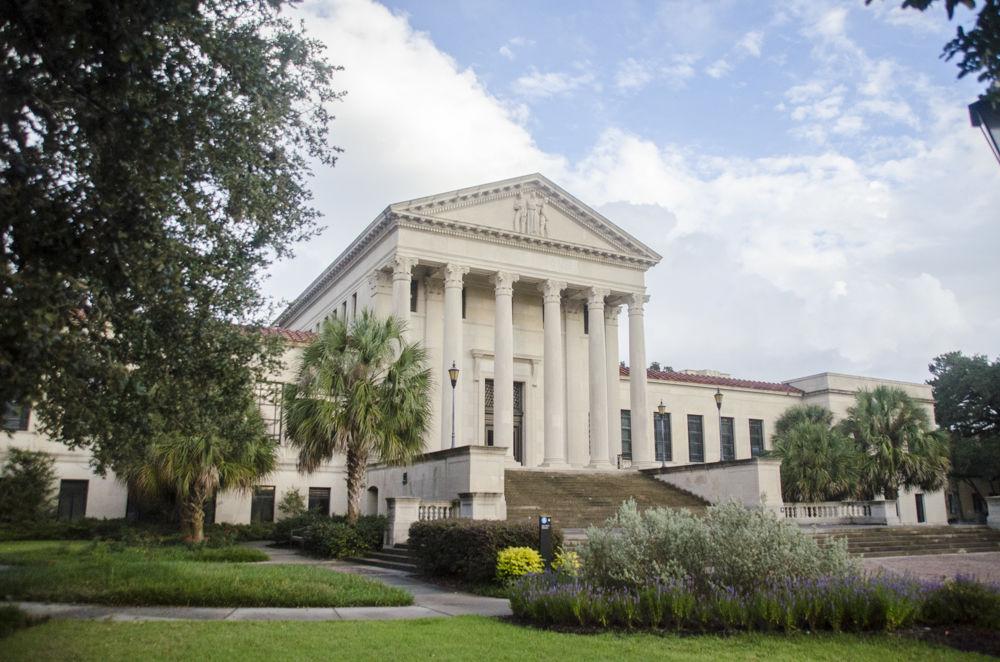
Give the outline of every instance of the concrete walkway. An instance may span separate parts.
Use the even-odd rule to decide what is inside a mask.
[[[871,572],[887,572],[929,580],[952,579],[959,575],[987,583],[1000,584],[1000,552],[979,552],[975,553],[903,556],[861,559],[865,570]]]
[[[335,560],[317,560],[302,555],[294,550],[268,547],[263,543],[249,543],[248,546],[263,550],[270,557],[266,564],[306,564],[363,576],[410,592],[414,598],[414,605],[403,607],[282,608],[135,607],[124,607],[78,604],[23,602],[5,603],[16,605],[31,615],[69,619],[121,621],[125,622],[179,620],[222,621],[330,621],[353,620],[391,620],[445,617],[463,615],[508,616],[511,611],[507,600],[451,591],[428,583],[401,571],[371,567]]]

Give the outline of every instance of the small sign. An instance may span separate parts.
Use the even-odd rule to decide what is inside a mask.
[[[539,551],[545,563],[546,570],[551,570],[551,566],[553,558],[552,519],[550,516],[541,515],[539,518]]]

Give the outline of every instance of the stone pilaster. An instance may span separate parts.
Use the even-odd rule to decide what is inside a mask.
[[[588,412],[589,408],[587,361],[585,345],[582,302],[568,299],[565,303],[565,393],[567,452],[567,462],[574,467],[585,467],[590,461]]]
[[[451,447],[452,425],[454,420],[455,446],[468,445],[461,435],[462,421],[462,381],[472,378],[464,369],[462,303],[462,290],[465,276],[470,267],[449,263],[443,270],[444,282],[444,317],[442,351],[442,369],[440,375],[442,386],[442,406],[441,445],[442,449]],[[453,363],[460,369],[459,384],[455,390],[455,403],[453,412],[452,405],[452,390],[447,372]]]
[[[397,254],[392,260],[393,315],[409,327],[410,313],[410,298],[412,271],[417,262],[416,258]]]
[[[608,436],[608,392],[605,337],[604,299],[608,292],[598,288],[589,288],[588,293],[589,359],[590,423],[590,451],[591,459],[590,466],[594,468],[606,468],[610,467]]]
[[[608,430],[609,461],[614,465],[621,450],[621,413],[619,391],[619,321],[620,306],[616,303],[607,305],[605,309],[605,339],[607,372]]]
[[[512,306],[513,284],[519,279],[516,274],[505,272],[498,272],[490,278],[495,288],[494,353],[494,446],[507,448],[507,455],[512,458],[514,453],[513,420],[513,354],[513,317]]]
[[[544,421],[544,457],[542,467],[560,467],[566,464],[566,428],[564,353],[561,303],[562,291],[566,287],[566,283],[547,279],[539,287],[543,295],[544,323],[543,371],[544,375],[543,407]]]
[[[436,371],[437,367],[443,365],[444,282],[441,278],[428,277],[424,281],[426,309],[423,344],[427,352],[428,365]],[[427,436],[428,442],[426,450],[430,451],[438,449],[442,432],[442,407],[431,407],[431,417]],[[430,391],[430,402],[440,403],[444,387],[451,388],[446,373],[433,375]]]
[[[630,399],[632,427],[632,453],[633,463],[639,466],[652,466],[655,462],[652,431],[652,413],[647,404],[647,383],[644,323],[644,305],[649,297],[639,292],[630,296],[628,302],[629,326]]]

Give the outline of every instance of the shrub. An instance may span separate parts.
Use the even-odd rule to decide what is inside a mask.
[[[813,538],[767,511],[750,509],[734,503],[710,507],[704,517],[699,518],[684,510],[654,509],[639,513],[633,501],[623,503],[617,516],[603,528],[592,527],[581,549],[583,578],[591,585],[607,588],[639,588],[653,583],[690,582],[700,589],[731,589],[746,595],[760,585],[793,579],[848,576],[857,572],[857,563],[848,556],[843,542],[821,548]]]
[[[0,639],[9,636],[19,629],[27,627],[33,624],[35,620],[28,614],[16,606],[0,606]]]
[[[507,547],[498,553],[496,565],[496,578],[501,583],[507,583],[528,574],[540,573],[544,571],[544,562],[538,551],[529,547]]]
[[[8,449],[6,461],[0,474],[0,523],[9,524],[28,524],[52,519],[54,514],[54,486],[56,478],[53,467],[54,461],[49,454],[38,451],[29,451],[12,447]]]
[[[920,617],[922,622],[928,625],[973,625],[986,628],[1000,629],[1000,587],[983,585],[971,579],[960,576],[953,580],[944,582],[929,594],[921,609]]]
[[[217,523],[205,527],[205,539],[211,546],[221,546],[234,544],[239,542],[268,540],[272,538],[275,524],[267,522],[254,522],[247,524]]]
[[[315,555],[328,558],[341,558],[362,555],[367,552],[381,547],[386,523],[385,516],[361,516],[356,525],[350,525],[343,516],[330,517],[308,512],[293,518],[279,521],[274,527],[272,538],[280,544],[290,544],[292,531],[299,531],[303,537],[303,546],[305,550]]]
[[[282,519],[290,518],[299,516],[306,512],[306,504],[302,494],[298,489],[285,492],[277,507]]]
[[[527,522],[521,523],[490,520],[448,519],[413,523],[409,532],[410,548],[424,573],[437,576],[451,576],[476,584],[491,583],[496,579],[496,561],[498,552],[507,547],[530,547],[537,550],[538,542],[538,531],[536,525]],[[562,542],[561,531],[553,529],[553,543],[557,548]]]
[[[302,533],[308,527],[316,522],[328,520],[328,517],[317,512],[311,512],[307,511],[294,516],[278,520],[273,526],[271,538],[276,544],[283,545],[287,545],[292,543],[291,537],[293,532]]]
[[[575,578],[579,575],[582,565],[579,554],[577,552],[569,550],[564,550],[560,548],[556,553],[552,563],[552,570],[558,574],[567,578]]]

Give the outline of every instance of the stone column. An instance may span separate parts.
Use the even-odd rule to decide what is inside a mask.
[[[460,369],[459,383],[455,391],[455,404],[454,413],[456,446],[467,445],[461,437],[462,406],[462,382],[472,378],[463,368],[463,338],[462,297],[463,279],[470,269],[466,266],[448,264],[444,269],[444,317],[442,351],[442,367],[440,375],[442,386],[441,449],[450,448],[452,431],[452,390],[447,372],[453,363]]]
[[[574,467],[584,467],[590,462],[588,422],[589,401],[587,382],[587,358],[584,346],[586,339],[583,335],[584,328],[582,311],[584,306],[578,301],[568,300],[565,305],[565,395],[564,404],[566,411],[567,462]]]
[[[588,291],[589,361],[590,419],[590,449],[591,459],[590,466],[594,468],[610,468],[608,437],[608,394],[605,333],[604,297],[608,294],[607,290],[591,287]]]
[[[513,378],[514,366],[512,300],[512,288],[519,276],[506,272],[498,272],[490,278],[495,287],[494,356],[494,446],[506,448],[508,458],[514,458],[513,413]]]
[[[410,300],[412,269],[416,264],[417,259],[397,254],[392,261],[393,301],[393,315],[408,326],[410,318]]]
[[[543,294],[544,318],[544,344],[543,353],[544,391],[544,458],[542,467],[560,467],[565,465],[566,425],[565,392],[563,354],[563,338],[561,300],[562,290],[566,288],[566,283],[547,279],[539,287]]]
[[[644,313],[643,306],[648,299],[646,295],[637,293],[630,296],[628,303],[629,325],[630,400],[632,428],[632,451],[633,463],[641,467],[655,465],[655,454],[651,436],[652,413],[647,404],[647,383],[645,342],[644,333]]]
[[[621,452],[621,413],[619,393],[619,316],[620,308],[618,304],[606,305],[605,312],[605,337],[607,376],[608,430],[609,461],[616,466],[617,457]]]
[[[437,373],[437,367],[443,365],[442,342],[444,314],[444,281],[434,277],[424,279],[426,309],[423,344],[427,352],[428,365]],[[442,408],[432,407],[425,448],[429,451],[438,449],[442,426]],[[433,375],[430,391],[430,402],[435,403],[441,402],[441,396],[445,388],[451,388],[446,372]]]
[[[377,270],[370,273],[368,278],[370,306],[371,310],[381,319],[387,318],[392,312],[392,287],[390,275],[382,270]]]

